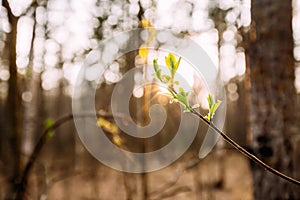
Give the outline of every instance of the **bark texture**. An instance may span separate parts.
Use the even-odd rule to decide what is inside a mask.
[[[292,177],[294,168],[293,161],[293,157],[294,149],[292,143],[293,138],[296,134],[295,121],[295,103],[296,91],[294,87],[294,69],[293,48],[292,25],[292,1],[257,0],[252,0],[252,20],[251,29],[249,33],[249,45],[247,51],[249,58],[247,73],[248,77],[247,86],[250,95],[248,99],[249,107],[249,127],[248,131],[254,151],[257,156],[276,169]],[[255,199],[299,199],[296,193],[299,188],[267,172],[264,169],[254,166],[254,193]]]

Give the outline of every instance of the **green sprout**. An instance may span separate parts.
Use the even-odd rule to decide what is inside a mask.
[[[154,75],[159,81],[168,86],[168,89],[173,99],[181,103],[185,108],[184,107],[184,112],[190,112],[200,106],[201,105],[197,104],[190,106],[188,102],[188,98],[189,92],[183,91],[185,90],[181,87],[180,87],[178,92],[174,89],[174,85],[179,85],[178,81],[174,80],[176,72],[177,72],[181,59],[181,57],[177,60],[175,56],[171,53],[170,53],[165,57],[165,61],[170,73],[169,75],[167,74],[162,74],[162,72],[159,66],[158,67],[157,59],[154,59],[153,62],[155,74]],[[213,99],[211,94],[209,94],[207,100],[208,100],[209,108],[209,113],[204,118],[210,121],[212,120],[215,113],[221,102],[219,100],[215,103],[214,99]]]
[[[46,129],[49,129],[47,133],[47,139],[53,137],[55,134],[54,130],[51,129],[51,128],[54,124],[54,120],[50,118],[48,118],[44,121],[44,125]]]
[[[209,111],[207,115],[204,118],[208,120],[209,121],[211,121],[212,120],[215,113],[218,107],[220,106],[221,102],[219,99],[216,103],[214,100],[211,94],[209,94],[207,98],[208,103],[209,107]]]

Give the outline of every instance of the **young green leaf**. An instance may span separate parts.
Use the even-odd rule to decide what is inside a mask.
[[[211,94],[208,94],[208,95],[207,99],[208,103],[210,109],[212,107],[214,102],[213,98]]]
[[[212,106],[212,108],[211,108],[211,113],[212,113],[212,115],[214,115],[219,106],[220,106],[221,102],[219,99],[216,103],[214,103],[214,105]],[[212,117],[213,117],[213,116]]]
[[[165,57],[166,64],[170,71],[171,73],[173,71],[176,61],[176,60],[175,56],[171,53],[169,53],[168,56]]]
[[[174,83],[172,84],[179,85],[179,81],[174,81]]]
[[[47,129],[53,126],[54,125],[54,121],[50,118],[49,118],[45,120],[44,125],[46,129]],[[50,138],[54,136],[55,132],[51,129],[47,132],[47,138]]]
[[[188,94],[190,93],[183,91],[185,90],[181,87],[180,86],[179,91],[178,93],[174,90],[173,85],[179,85],[179,81],[174,81],[174,77],[177,70],[179,66],[181,59],[180,57],[177,61],[176,58],[172,53],[169,53],[165,58],[166,64],[170,72],[170,75],[163,74],[162,76],[161,71],[157,63],[157,59],[154,59],[153,62],[156,78],[157,78],[163,83],[168,84],[168,89],[170,93],[173,98],[170,102],[177,101],[184,105],[185,107],[184,112],[189,112],[193,109],[189,106],[188,99]]]
[[[155,72],[156,78],[160,80],[161,82],[161,69],[159,67],[157,63],[157,59],[154,59],[153,62]]]
[[[175,96],[176,101],[177,100],[185,106],[185,110],[183,111],[188,112],[192,111],[191,110],[190,105],[189,107],[187,96],[188,98],[188,92],[185,92],[183,88],[181,87],[180,86],[179,91]]]
[[[174,67],[174,74],[175,74],[179,66],[181,60],[181,56],[175,64]]]
[[[207,98],[208,103],[209,107],[209,112],[204,118],[210,121],[212,120],[216,111],[220,105],[221,103],[221,102],[219,99],[215,104],[215,102],[211,94],[209,94]]]
[[[175,74],[179,66],[181,59],[180,57],[177,61],[176,58],[172,53],[169,53],[168,56],[165,57],[166,64],[170,72],[172,80],[173,81]]]
[[[181,94],[183,96],[187,97],[188,96],[188,92],[185,92],[183,88],[181,86],[179,89],[179,94]]]
[[[168,75],[162,75],[161,80],[163,83],[170,83],[171,81],[171,77]]]
[[[209,121],[211,121],[211,119],[209,115],[209,114],[203,117]]]

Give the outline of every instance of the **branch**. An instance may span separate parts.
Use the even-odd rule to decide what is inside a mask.
[[[181,176],[182,176],[185,171],[192,169],[197,166],[200,162],[200,160],[198,159],[192,159],[192,160],[185,162],[183,167],[180,167],[180,168],[176,170],[175,174],[173,174],[172,179],[156,190],[152,191],[150,194],[150,196],[159,196],[160,197],[162,196],[176,184]],[[154,199],[159,198],[157,197]]]
[[[235,148],[244,155],[259,165],[266,170],[296,185],[300,186],[300,181],[299,181],[288,176],[282,173],[268,165],[258,158],[242,147],[228,136],[216,127],[211,120],[209,120],[203,116],[195,109],[188,105],[184,104],[184,106],[188,107],[185,109],[188,110],[192,113],[198,117],[203,121],[210,127],[214,129],[217,133],[223,137],[223,139]],[[177,95],[177,92],[175,91],[173,87],[168,87],[169,91],[174,94]]]
[[[262,167],[266,170],[296,185],[300,186],[300,181],[299,181],[288,176],[276,170],[270,166],[265,163],[261,160],[252,154],[242,147],[228,136],[216,127],[213,123],[202,116],[199,112],[194,109],[191,109],[191,113],[192,113],[198,117],[203,121],[210,127],[212,128],[219,134],[223,137],[223,139],[235,148],[240,152],[253,161]]]
[[[120,115],[114,116],[112,114],[100,113],[87,113],[83,114],[79,114],[77,115],[71,114],[69,114],[56,120],[53,124],[44,130],[35,147],[32,154],[31,155],[19,180],[17,190],[17,199],[21,199],[25,196],[25,192],[28,178],[28,176],[32,168],[42,149],[45,144],[48,140],[49,139],[48,134],[48,132],[56,130],[58,128],[65,123],[75,118],[87,118],[100,117],[111,118],[118,117],[122,118],[123,116]]]
[[[178,187],[172,189],[172,190],[165,192],[158,196],[154,198],[149,198],[152,200],[159,200],[172,197],[176,196],[178,194],[183,193],[190,192],[192,191],[190,187],[184,186],[180,186]]]

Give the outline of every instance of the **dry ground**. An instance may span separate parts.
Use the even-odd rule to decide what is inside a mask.
[[[147,174],[148,180],[149,199],[153,199],[180,200],[184,199],[219,200],[241,200],[252,200],[252,177],[248,160],[234,150],[228,150],[222,155],[215,152],[212,153],[204,159],[200,161],[194,156],[186,155],[174,164],[164,169]],[[57,165],[40,165],[35,168],[35,172],[36,176],[32,176],[28,193],[29,199],[53,199],[62,200],[69,199],[76,200],[87,199],[85,200],[100,199],[106,200],[115,199],[142,199],[142,188],[141,175],[137,174],[124,174],[104,166],[94,159],[86,155],[84,159],[80,159],[73,161],[73,165],[68,168],[61,160],[51,160]],[[220,181],[223,175],[223,182]],[[58,167],[61,165],[65,167]]]

